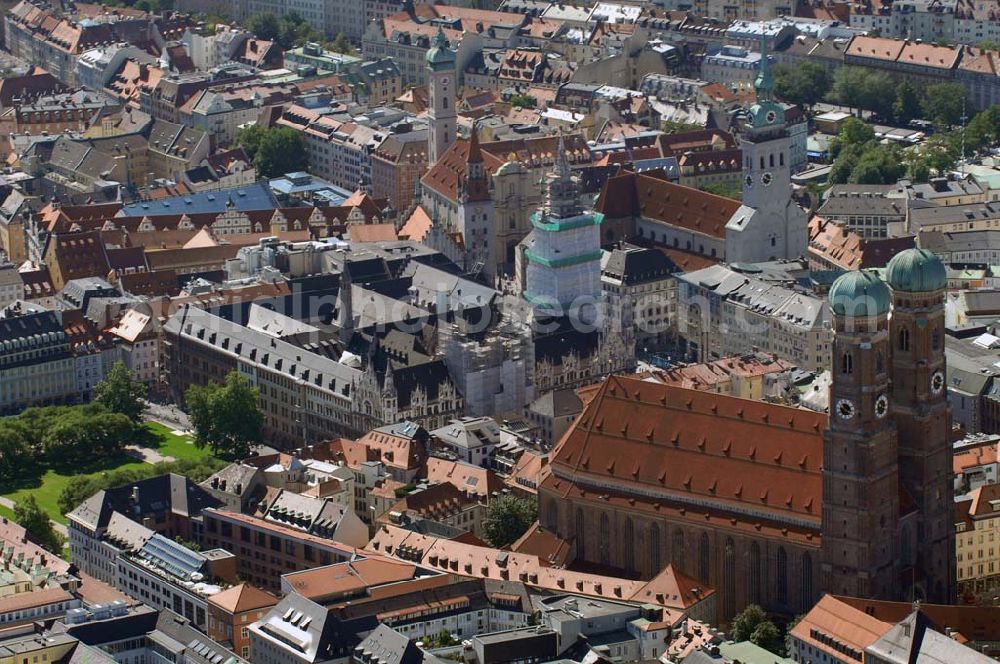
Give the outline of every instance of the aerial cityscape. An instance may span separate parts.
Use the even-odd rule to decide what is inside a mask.
[[[420,0],[0,0],[0,664],[986,664],[1000,660],[1000,0]]]

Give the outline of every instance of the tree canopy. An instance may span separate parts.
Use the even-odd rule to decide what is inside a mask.
[[[735,642],[749,641],[760,647],[779,655],[783,653],[784,644],[781,632],[773,622],[769,620],[763,609],[759,605],[751,604],[733,618],[732,625],[732,637]]]
[[[207,457],[200,459],[190,459],[144,465],[133,468],[123,468],[95,475],[83,475],[72,478],[60,493],[57,504],[62,513],[69,513],[83,501],[100,490],[133,484],[141,480],[168,473],[175,473],[184,476],[197,483],[203,481],[226,465],[225,461],[211,457]]]
[[[293,10],[283,14],[280,18],[272,12],[263,12],[252,15],[247,21],[247,29],[260,39],[276,42],[285,50],[301,46],[307,42],[322,40],[323,34],[314,28],[299,14]]]
[[[788,65],[779,65],[774,68],[774,75],[775,93],[780,99],[806,108],[810,108],[823,99],[828,92],[831,84],[829,76],[826,70],[821,64],[810,61],[805,61],[793,67]]]
[[[107,410],[124,415],[135,423],[139,423],[145,406],[144,400],[147,393],[147,388],[145,384],[135,380],[131,371],[120,359],[113,366],[106,377],[96,386],[95,391],[94,401],[104,406]]]
[[[231,371],[222,384],[214,382],[204,386],[191,385],[185,394],[185,399],[195,431],[195,443],[199,448],[209,446],[215,455],[233,459],[241,459],[249,456],[253,446],[262,442],[263,415],[259,405],[259,389],[250,385],[247,378],[235,371]]]
[[[55,553],[60,553],[65,540],[54,528],[52,523],[47,514],[38,504],[34,496],[30,494],[16,501],[14,511],[14,520],[23,527],[45,548]]]
[[[485,535],[488,543],[494,547],[500,548],[510,545],[525,533],[537,517],[537,506],[535,502],[512,495],[504,495],[495,499],[489,504],[484,522]]]
[[[305,142],[302,134],[290,127],[263,128],[254,124],[239,131],[236,137],[236,144],[245,148],[260,177],[276,177],[292,172],[306,170],[308,163]]]

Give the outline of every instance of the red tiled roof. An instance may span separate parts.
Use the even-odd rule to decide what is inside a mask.
[[[542,485],[558,495],[588,496],[599,502],[629,504],[638,510],[647,504],[654,509],[671,504],[670,496],[695,497],[713,506],[707,511],[730,521],[733,527],[749,526],[762,535],[795,530],[808,539],[818,540],[822,497],[823,432],[828,424],[826,415],[804,410],[644,381],[635,377],[615,376],[606,379],[598,392],[553,451],[551,463],[553,473]],[[614,493],[587,490],[588,481],[622,488]],[[770,521],[742,516],[748,508],[771,515]],[[789,525],[790,521],[815,523],[813,528]]]
[[[608,179],[595,206],[596,210],[611,219],[633,217],[642,217],[724,240],[726,224],[740,206],[740,202],[667,181],[650,174],[639,174],[627,172]]]

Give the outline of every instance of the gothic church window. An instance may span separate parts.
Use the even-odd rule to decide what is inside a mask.
[[[906,327],[899,329],[899,337],[898,342],[899,346],[899,350],[905,351],[909,351],[910,347],[910,336],[909,331]]]
[[[709,537],[707,533],[702,533],[699,545],[699,579],[704,583],[709,583],[710,567]]]
[[[584,515],[582,508],[577,508],[575,518],[575,525],[574,532],[577,550],[577,557],[583,560],[586,560],[585,552],[585,548]]]
[[[661,548],[661,540],[659,526],[655,523],[650,526],[648,540],[650,565],[652,574],[655,575],[662,569]]]
[[[750,602],[757,604],[762,604],[762,580],[763,574],[760,548],[758,542],[753,542],[750,549],[749,564],[750,564],[749,577],[749,586]]]
[[[775,591],[777,601],[782,604],[787,603],[788,598],[787,571],[787,554],[784,548],[780,547],[777,552],[777,564],[775,584]]]
[[[609,517],[606,513],[602,513],[600,520],[599,545],[600,562],[605,565],[610,565],[610,542],[611,538]]]
[[[634,529],[634,525],[631,517],[626,517],[624,528],[623,547],[624,545],[624,566],[627,571],[633,571],[634,567],[634,540],[635,536]]]

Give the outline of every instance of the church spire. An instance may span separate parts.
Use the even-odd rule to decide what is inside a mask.
[[[767,40],[766,36],[762,35],[760,52],[761,56],[759,71],[754,86],[757,93],[757,101],[768,101],[772,99],[773,91],[773,81],[770,69],[769,57],[767,50]]]
[[[544,209],[545,215],[550,217],[563,218],[573,217],[582,213],[582,209],[578,202],[579,192],[579,187],[571,172],[569,162],[566,156],[566,149],[564,135],[560,131],[558,146],[556,151],[553,170],[547,177],[546,199]]]

